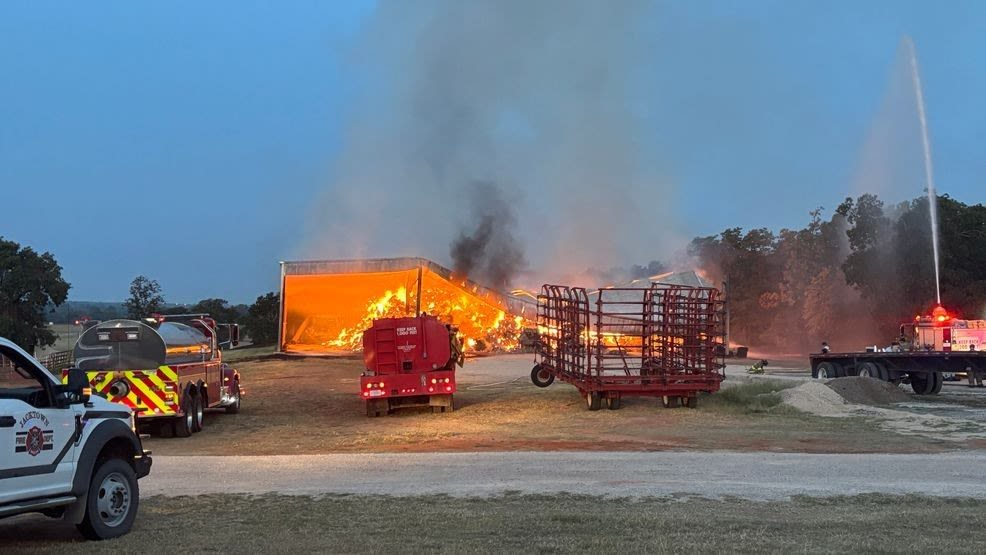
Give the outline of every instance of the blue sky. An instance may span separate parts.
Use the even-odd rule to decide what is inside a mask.
[[[367,94],[359,65],[346,62],[352,43],[367,39],[365,26],[375,12],[373,2],[216,2],[140,3],[0,3],[0,179],[4,209],[0,236],[57,256],[77,300],[122,300],[132,277],[142,273],[159,281],[169,302],[190,302],[210,296],[246,303],[277,286],[278,261],[300,257],[316,198],[326,195],[353,115]],[[801,227],[813,207],[833,208],[842,197],[858,194],[861,152],[884,100],[902,35],[911,34],[917,46],[923,74],[939,191],[971,204],[985,201],[983,145],[986,141],[986,2],[741,2],[683,1],[659,4],[647,26],[654,35],[653,75],[660,91],[643,118],[654,127],[655,156],[676,190],[671,202],[685,235],[712,234],[726,227]],[[882,193],[897,201],[922,194],[918,181]]]

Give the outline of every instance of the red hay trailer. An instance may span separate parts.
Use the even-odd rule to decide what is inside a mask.
[[[722,323],[722,303],[717,289],[655,283],[645,288],[608,288],[589,293],[587,289],[545,284],[538,298],[537,322],[540,336],[536,351],[536,364],[532,370],[531,379],[538,387],[548,387],[556,378],[575,386],[586,400],[589,410],[598,410],[604,402],[611,409],[619,409],[622,396],[661,396],[667,408],[683,404],[695,409],[699,392],[716,392],[724,378]]]
[[[444,324],[433,316],[423,314],[417,317],[375,319],[371,328],[363,332],[363,348],[365,368],[360,381],[361,396],[366,402],[367,416],[378,416],[397,408],[431,406],[434,412],[450,412],[454,409],[453,394],[456,390],[455,367],[463,364],[462,346],[455,327]]]

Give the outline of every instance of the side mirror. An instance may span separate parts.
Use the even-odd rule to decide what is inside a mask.
[[[70,368],[67,372],[67,388],[70,392],[79,396],[81,402],[86,403],[89,401],[91,394],[91,389],[86,372],[78,368]]]

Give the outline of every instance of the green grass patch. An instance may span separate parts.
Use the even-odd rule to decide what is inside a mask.
[[[252,360],[258,360],[273,355],[276,349],[274,345],[269,346],[236,348],[223,351],[223,359],[227,362],[242,362]]]
[[[0,540],[4,553],[142,553],[146,552],[311,553],[628,553],[653,552],[782,553],[915,552],[981,553],[986,537],[986,529],[977,525],[986,506],[984,500],[881,495],[825,498],[800,497],[789,501],[757,502],[739,499],[715,500],[685,496],[658,498],[613,498],[577,495],[511,495],[488,498],[456,498],[440,495],[409,497],[330,495],[318,497],[219,495],[144,499],[132,533],[119,539],[96,544],[83,542],[70,524],[34,516],[0,521]]]
[[[729,412],[735,412],[753,414],[775,413],[780,414],[798,414],[797,410],[782,403],[780,391],[794,387],[799,384],[776,380],[758,380],[753,382],[740,385],[726,387],[705,399],[705,406]]]

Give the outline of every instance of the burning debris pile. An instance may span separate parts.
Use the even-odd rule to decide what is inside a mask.
[[[452,276],[452,271],[424,259],[399,258],[345,261],[287,262],[282,264],[282,314],[280,349],[285,352],[315,353],[361,350],[362,331],[370,327],[374,319],[412,315],[419,311],[434,315],[443,321],[457,326],[467,349],[473,351],[511,351],[519,348],[519,339],[525,328],[532,327],[529,304]]]

